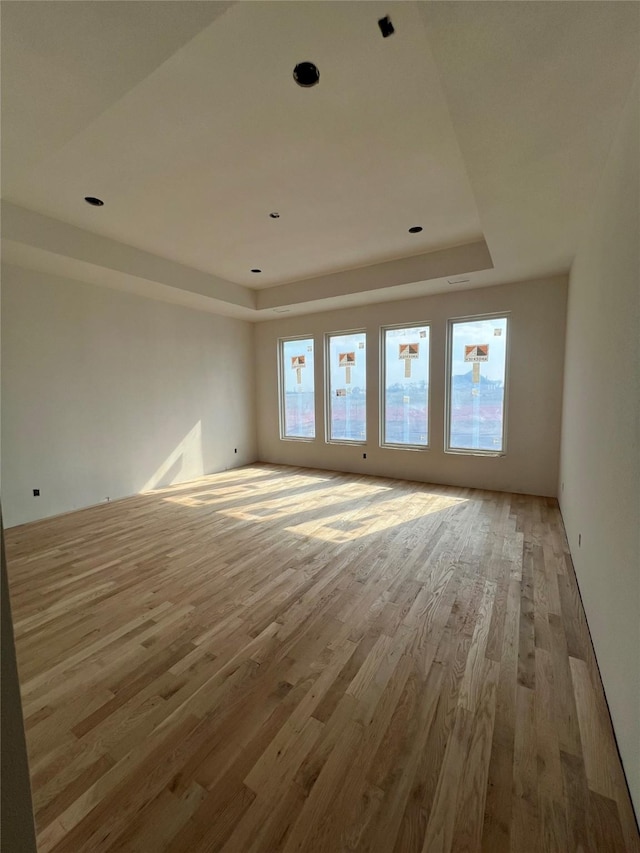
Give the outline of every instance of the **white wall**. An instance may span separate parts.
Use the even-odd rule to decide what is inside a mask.
[[[404,478],[415,480],[554,496],[557,491],[567,277],[561,277],[341,310],[267,322],[256,327],[256,355],[259,423],[258,428],[259,456],[264,461]],[[280,441],[277,389],[277,338],[298,335],[316,336],[316,390],[322,389],[322,350],[324,333],[361,328],[367,329],[367,447],[329,444],[324,441],[324,398],[317,393],[315,442]],[[511,311],[510,369],[508,399],[508,448],[504,458],[444,454],[445,337],[447,320],[458,316]],[[378,440],[379,351],[379,328],[382,324],[431,322],[431,449],[423,452],[380,448]]]
[[[182,482],[206,473],[253,462],[256,458],[253,329],[252,324],[150,300],[135,295],[5,265],[2,271],[2,476],[4,524],[10,526],[176,482]],[[41,489],[41,497],[33,497],[33,488]]]
[[[638,162],[639,158],[638,85],[637,80],[600,184],[591,224],[573,264],[570,277],[561,454],[560,501],[573,559],[621,754],[637,813],[640,817],[640,366],[639,251],[640,230]]]

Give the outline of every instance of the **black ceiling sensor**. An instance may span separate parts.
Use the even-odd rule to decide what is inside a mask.
[[[408,229],[409,233],[416,234],[414,233],[419,233],[423,231],[423,227],[421,226],[413,226]]]
[[[277,212],[272,212],[268,215],[273,219],[277,219],[280,218],[280,214]]]
[[[91,197],[89,196],[84,198],[85,202],[93,206],[99,207],[104,205],[104,202],[100,199],[95,197]]]
[[[319,81],[320,73],[316,65],[310,62],[301,62],[296,65],[293,72],[293,76],[296,83],[301,87],[308,88],[315,86]]]
[[[393,34],[395,31],[394,27],[388,15],[378,20],[378,25],[382,34],[383,38],[386,38]]]
[[[262,270],[258,268],[254,268],[250,270],[252,271],[250,272],[255,273],[261,273],[262,271]]]

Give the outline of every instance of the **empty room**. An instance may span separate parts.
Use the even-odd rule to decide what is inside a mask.
[[[640,125],[640,4],[635,2],[453,2],[121,0],[5,0],[0,4],[2,113],[1,439],[2,533],[2,853],[464,853],[640,853]]]

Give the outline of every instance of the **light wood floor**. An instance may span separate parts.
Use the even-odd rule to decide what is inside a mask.
[[[552,500],[263,465],[256,465],[170,489],[11,529],[7,534],[9,567],[40,852],[103,853],[107,851],[265,853],[372,851],[376,853],[638,851],[640,846],[556,503]]]

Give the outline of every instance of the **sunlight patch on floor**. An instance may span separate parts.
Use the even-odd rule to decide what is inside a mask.
[[[184,495],[171,496],[164,499],[187,506],[200,507],[226,503],[241,497],[252,499],[252,503],[229,511],[230,516],[236,513],[247,513],[247,517],[251,517],[251,510],[267,507],[290,507],[299,501],[296,495],[289,494],[293,484],[297,491],[302,487],[325,481],[317,477],[308,477],[297,475],[290,480],[281,478],[271,484],[261,483],[259,489],[259,495],[283,495],[272,499],[261,499],[256,502],[256,489],[253,484],[235,485],[225,488],[213,488]],[[328,488],[331,495],[338,495],[340,500],[344,499],[343,494],[346,490],[355,498],[390,490],[388,486],[357,484],[330,486],[318,490],[323,497],[318,499],[327,503],[326,493]],[[309,502],[308,493],[305,491],[305,502]],[[260,520],[262,516],[256,516],[256,520]],[[234,517],[244,517],[239,514]]]
[[[465,498],[457,498],[426,496],[419,496],[423,500],[407,503],[406,495],[401,498],[394,498],[372,507],[372,511],[364,516],[357,514],[349,518],[349,511],[324,518],[319,522],[314,520],[287,527],[287,531],[309,537],[322,539],[328,542],[341,543],[352,541],[375,532],[380,532],[410,520],[436,513],[466,502]]]
[[[300,499],[298,495],[285,495],[279,498],[255,502],[242,507],[220,511],[224,514],[234,518],[251,521],[269,521],[281,518],[289,518],[296,513],[300,505]],[[319,490],[314,501],[310,499],[307,492],[305,499],[306,511],[310,511],[310,505],[316,507],[319,514],[327,507],[358,498],[365,497],[388,491],[390,487],[377,485],[355,484],[345,484]]]

